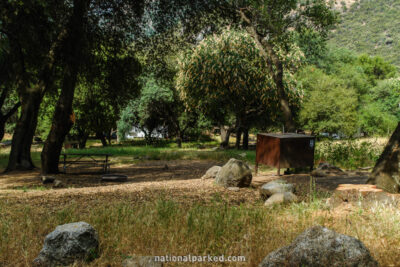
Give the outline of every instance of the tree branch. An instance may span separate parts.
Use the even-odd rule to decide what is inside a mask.
[[[21,102],[19,102],[15,104],[11,110],[6,113],[6,115],[4,115],[4,119],[7,120],[16,112],[21,105]]]

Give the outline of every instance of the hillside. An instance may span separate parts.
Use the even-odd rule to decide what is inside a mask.
[[[359,53],[366,53],[372,55],[379,55],[400,68],[400,0],[360,0],[356,1],[340,1],[342,13],[341,22],[336,29],[332,31],[329,42],[330,44],[341,47],[345,47]]]

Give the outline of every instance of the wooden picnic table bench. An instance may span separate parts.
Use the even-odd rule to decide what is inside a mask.
[[[92,164],[96,166],[102,166],[104,173],[107,173],[109,170],[109,157],[113,155],[112,154],[90,153],[62,153],[63,159],[63,170],[65,174],[66,172],[67,167],[72,165],[87,164]],[[100,160],[95,158],[96,157],[104,157],[104,160]],[[68,156],[72,156],[71,160],[68,160]],[[82,160],[82,159],[86,159],[87,160]]]

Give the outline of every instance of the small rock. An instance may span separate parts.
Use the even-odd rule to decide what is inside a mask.
[[[244,162],[240,160],[234,159],[232,158],[222,167],[216,176],[215,180],[216,184],[226,187],[246,187],[250,186],[252,179],[252,174],[251,170],[248,165]]]
[[[42,176],[42,183],[45,184],[53,183],[55,179],[55,177],[51,176]]]
[[[238,155],[242,157],[244,157],[242,158],[246,157],[247,154],[246,153],[242,153]]]
[[[64,187],[64,185],[61,180],[56,179],[54,182],[53,187],[54,188],[60,188]]]
[[[290,192],[284,192],[282,193],[276,193],[274,194],[265,201],[264,205],[266,206],[270,206],[276,204],[287,203],[296,202],[297,200],[297,196]]]
[[[236,192],[240,190],[240,188],[238,187],[228,187],[227,190],[234,191]]]
[[[35,266],[63,266],[72,264],[77,260],[88,260],[93,259],[97,253],[99,244],[97,232],[95,230],[91,225],[85,222],[76,222],[57,226],[56,229],[45,237],[44,245],[38,256],[33,262]]]
[[[125,182],[127,181],[127,177],[126,175],[112,174],[105,174],[107,175],[103,175],[101,179],[102,182]]]
[[[311,172],[311,176],[316,177],[326,177],[328,175],[326,171],[318,169],[316,169]]]
[[[328,163],[320,163],[317,169],[326,170],[331,171],[344,172],[343,170],[336,166],[332,165]]]
[[[260,193],[261,198],[265,200],[269,197],[276,193],[293,192],[294,188],[293,184],[287,184],[286,181],[279,179],[267,183],[260,187],[259,191]]]
[[[161,267],[163,266],[163,262],[161,262],[155,261],[155,257],[153,256],[133,256],[129,258],[124,260],[122,264],[123,267]]]
[[[293,243],[288,246],[279,249],[272,252],[265,257],[258,267],[304,266],[309,266],[322,267],[326,266],[339,267],[348,267],[352,266],[367,267],[377,267],[378,263],[371,255],[369,251],[360,240],[353,237],[337,233],[321,226],[315,226],[306,230],[295,239]]]
[[[200,178],[202,179],[214,179],[220,170],[222,168],[219,166],[214,166],[210,168],[209,168],[205,174]]]

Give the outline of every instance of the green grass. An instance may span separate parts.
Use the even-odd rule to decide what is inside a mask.
[[[186,148],[178,149],[180,148],[141,146],[142,147],[132,146],[111,146],[107,147],[103,147],[83,149],[70,149],[66,152],[73,153],[108,153],[114,156],[131,156],[136,159],[161,160],[195,159],[225,160],[234,157],[240,157],[250,162],[254,162],[255,158],[255,151],[247,151],[232,149],[219,151],[201,150],[194,148]],[[240,156],[241,153],[244,157]]]
[[[178,148],[176,144],[171,142],[166,142],[162,145],[148,146],[144,145],[138,146],[136,142],[135,145],[115,145],[104,147],[99,146],[82,149],[71,149],[63,150],[63,152],[72,153],[79,153],[102,154],[107,153],[113,155],[112,160],[117,163],[128,163],[133,161],[150,160],[210,160],[223,162],[233,158],[241,159],[253,165],[255,161],[255,150],[250,150],[246,151],[233,149],[221,150],[214,151],[209,148],[218,147],[218,143],[215,141],[201,143],[197,142],[193,142],[183,143],[183,148]],[[9,149],[2,149],[0,152],[0,169],[4,169],[7,165],[9,153]],[[33,161],[36,166],[40,166],[40,152],[33,152],[31,153]],[[40,151],[41,147],[39,147],[35,150]]]
[[[165,142],[154,146],[138,145],[138,142],[133,145],[115,145],[104,147],[99,146],[82,149],[69,149],[62,151],[69,153],[112,154],[111,160],[115,163],[128,163],[146,160],[209,160],[221,162],[225,162],[231,158],[241,159],[250,164],[255,164],[255,150],[246,150],[248,151],[234,149],[220,150],[212,150],[213,147],[218,147],[218,143],[214,141],[200,143],[196,142],[184,143],[182,148],[178,148],[176,144],[171,142]],[[361,141],[353,140],[333,141],[325,140],[316,143],[315,158],[316,165],[321,161],[330,163],[346,169],[355,169],[359,167],[373,166],[384,147],[376,144],[372,141]],[[2,149],[0,152],[0,170],[5,168],[8,161],[9,149]],[[35,165],[40,166],[40,152],[41,147],[36,147],[34,152],[32,152],[32,158]]]

